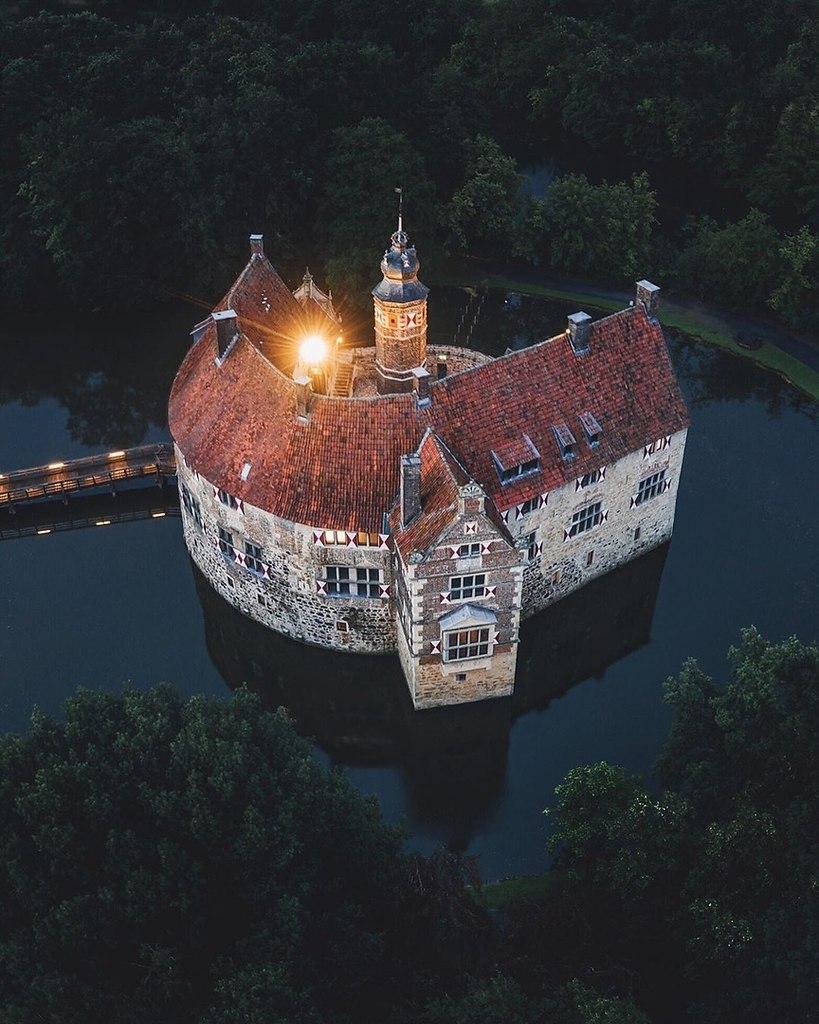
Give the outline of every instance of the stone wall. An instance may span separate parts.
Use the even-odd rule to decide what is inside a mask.
[[[581,486],[580,479],[541,497],[537,507],[526,512],[522,506],[512,507],[504,515],[510,530],[521,548],[534,556],[526,563],[523,582],[523,616],[529,616],[588,582],[670,539],[673,528],[677,490],[684,454],[687,431],[683,430],[667,438],[659,438],[604,469],[604,478]],[[601,504],[602,521],[589,530],[567,538],[574,514],[598,502]],[[640,481],[665,470],[664,488],[657,495],[636,505]],[[532,546],[526,542],[534,534]]]
[[[325,531],[285,521],[246,503],[223,502],[212,485],[187,464],[178,449],[176,453],[185,543],[193,559],[214,589],[243,613],[269,627],[301,641],[335,649],[367,653],[388,653],[396,650],[394,621],[390,605],[392,578],[391,553],[382,540],[379,546],[316,544],[316,535]],[[330,566],[380,570],[382,597],[336,597],[322,592]],[[246,540],[260,549],[262,570],[249,567],[245,551]],[[228,552],[219,549],[219,526],[230,532],[233,544]]]
[[[423,560],[414,554],[404,566],[396,556],[397,573],[385,538],[367,546],[328,543],[324,527],[293,524],[220,493],[176,452],[185,541],[195,563],[218,593],[246,615],[279,632],[321,647],[365,653],[389,653],[397,650],[416,708],[463,702],[512,693],[520,621],[607,572],[670,539],[673,527],[677,488],[684,455],[686,430],[660,439],[604,468],[602,479],[572,483],[503,514],[517,547],[512,550],[482,508],[482,497],[462,495],[460,516]],[[495,642],[490,657],[445,663],[442,656],[440,619],[457,606],[468,602],[496,613]],[[330,596],[327,584],[328,568],[376,569],[380,572],[379,597]],[[449,601],[445,598],[451,577],[484,573],[490,593],[474,600]],[[600,521],[588,530],[569,537],[573,515],[600,501]],[[664,471],[663,486],[654,497],[636,504],[641,480]],[[461,543],[477,543],[481,553],[463,559],[452,554]],[[261,571],[248,564],[245,541],[260,548]],[[219,548],[219,526],[230,532],[232,543],[226,551]]]

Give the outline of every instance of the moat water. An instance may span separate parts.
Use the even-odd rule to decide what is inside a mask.
[[[485,879],[539,871],[545,866],[548,823],[541,812],[573,765],[605,760],[648,773],[670,724],[661,685],[691,655],[718,680],[727,674],[726,651],[749,623],[775,641],[794,633],[805,640],[819,640],[819,408],[783,382],[727,355],[673,336],[670,347],[690,408],[692,419],[672,544],[591,586],[530,621],[523,634],[515,699],[433,712],[412,713],[395,659],[331,655],[294,644],[247,622],[198,579],[184,550],[179,520],[170,517],[0,542],[0,722],[5,730],[25,730],[34,704],[55,715],[77,686],[118,691],[124,683],[143,689],[165,679],[184,693],[225,697],[231,687],[248,680],[271,705],[286,704],[324,763],[341,765],[360,792],[376,795],[388,820],[404,822],[410,846],[427,851],[444,842],[477,856]],[[162,319],[101,324],[92,319],[33,332],[30,322],[3,332],[4,373],[0,385],[0,471],[166,438],[164,413],[167,391],[199,311],[189,308],[162,313]],[[471,341],[493,353],[553,334],[565,322],[566,307],[526,300],[519,306],[489,297]],[[464,300],[460,293],[441,296],[432,291],[430,318],[441,333],[455,328]]]

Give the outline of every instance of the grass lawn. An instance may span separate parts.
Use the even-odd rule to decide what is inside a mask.
[[[529,876],[521,876],[485,884],[481,888],[480,900],[491,911],[503,910],[508,904],[523,900],[538,902],[546,899],[551,885],[551,880],[549,874]]]

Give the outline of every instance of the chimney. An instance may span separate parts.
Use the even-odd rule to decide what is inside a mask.
[[[403,455],[400,461],[400,486],[401,524],[404,528],[421,512],[421,461],[417,455]]]
[[[296,416],[299,421],[304,422],[308,422],[312,393],[311,382],[309,377],[304,375],[295,376],[294,380],[296,387]]]
[[[262,258],[264,255],[263,242],[263,234],[252,234],[250,237],[250,241],[251,259],[258,258]]]
[[[418,407],[428,406],[431,402],[430,391],[431,376],[424,366],[419,366],[412,369],[414,389]]]
[[[442,353],[437,356],[437,379],[440,380],[446,377],[448,371],[447,356]]]
[[[644,307],[646,314],[649,318],[657,318],[659,307],[659,299],[660,287],[647,280],[644,279],[637,282],[636,287],[636,304]]]
[[[589,352],[589,338],[592,321],[592,318],[586,313],[581,311],[568,315],[568,332],[570,343],[575,354],[583,354]]]
[[[229,348],[239,334],[237,316],[234,310],[229,309],[213,313],[212,318],[216,325],[217,331],[217,361],[221,362],[225,357]]]

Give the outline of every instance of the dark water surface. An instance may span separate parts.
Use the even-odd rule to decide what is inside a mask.
[[[518,690],[512,700],[423,713],[412,713],[396,659],[333,655],[294,644],[244,620],[196,577],[182,543],[180,522],[171,517],[0,542],[0,721],[4,730],[25,730],[34,703],[53,714],[78,685],[117,691],[125,681],[140,689],[166,679],[184,694],[226,695],[230,686],[249,680],[272,705],[285,702],[326,763],[343,764],[357,789],[377,796],[389,820],[405,819],[412,846],[427,850],[444,841],[478,855],[485,878],[538,871],[545,865],[546,821],[540,813],[571,766],[604,759],[646,772],[662,746],[670,718],[661,698],[663,680],[693,655],[708,672],[724,679],[727,649],[752,622],[774,641],[795,633],[805,640],[819,639],[819,409],[784,384],[739,360],[674,337],[670,345],[689,403],[692,420],[672,543],[530,620],[522,637]],[[5,328],[0,396],[0,471],[165,438],[164,411],[167,392],[199,311],[191,308],[104,326],[91,319],[55,329]],[[546,336],[565,323],[565,308],[527,301],[510,312],[490,296],[472,339],[493,352]],[[431,305],[440,331],[457,324],[463,299],[457,294]]]

